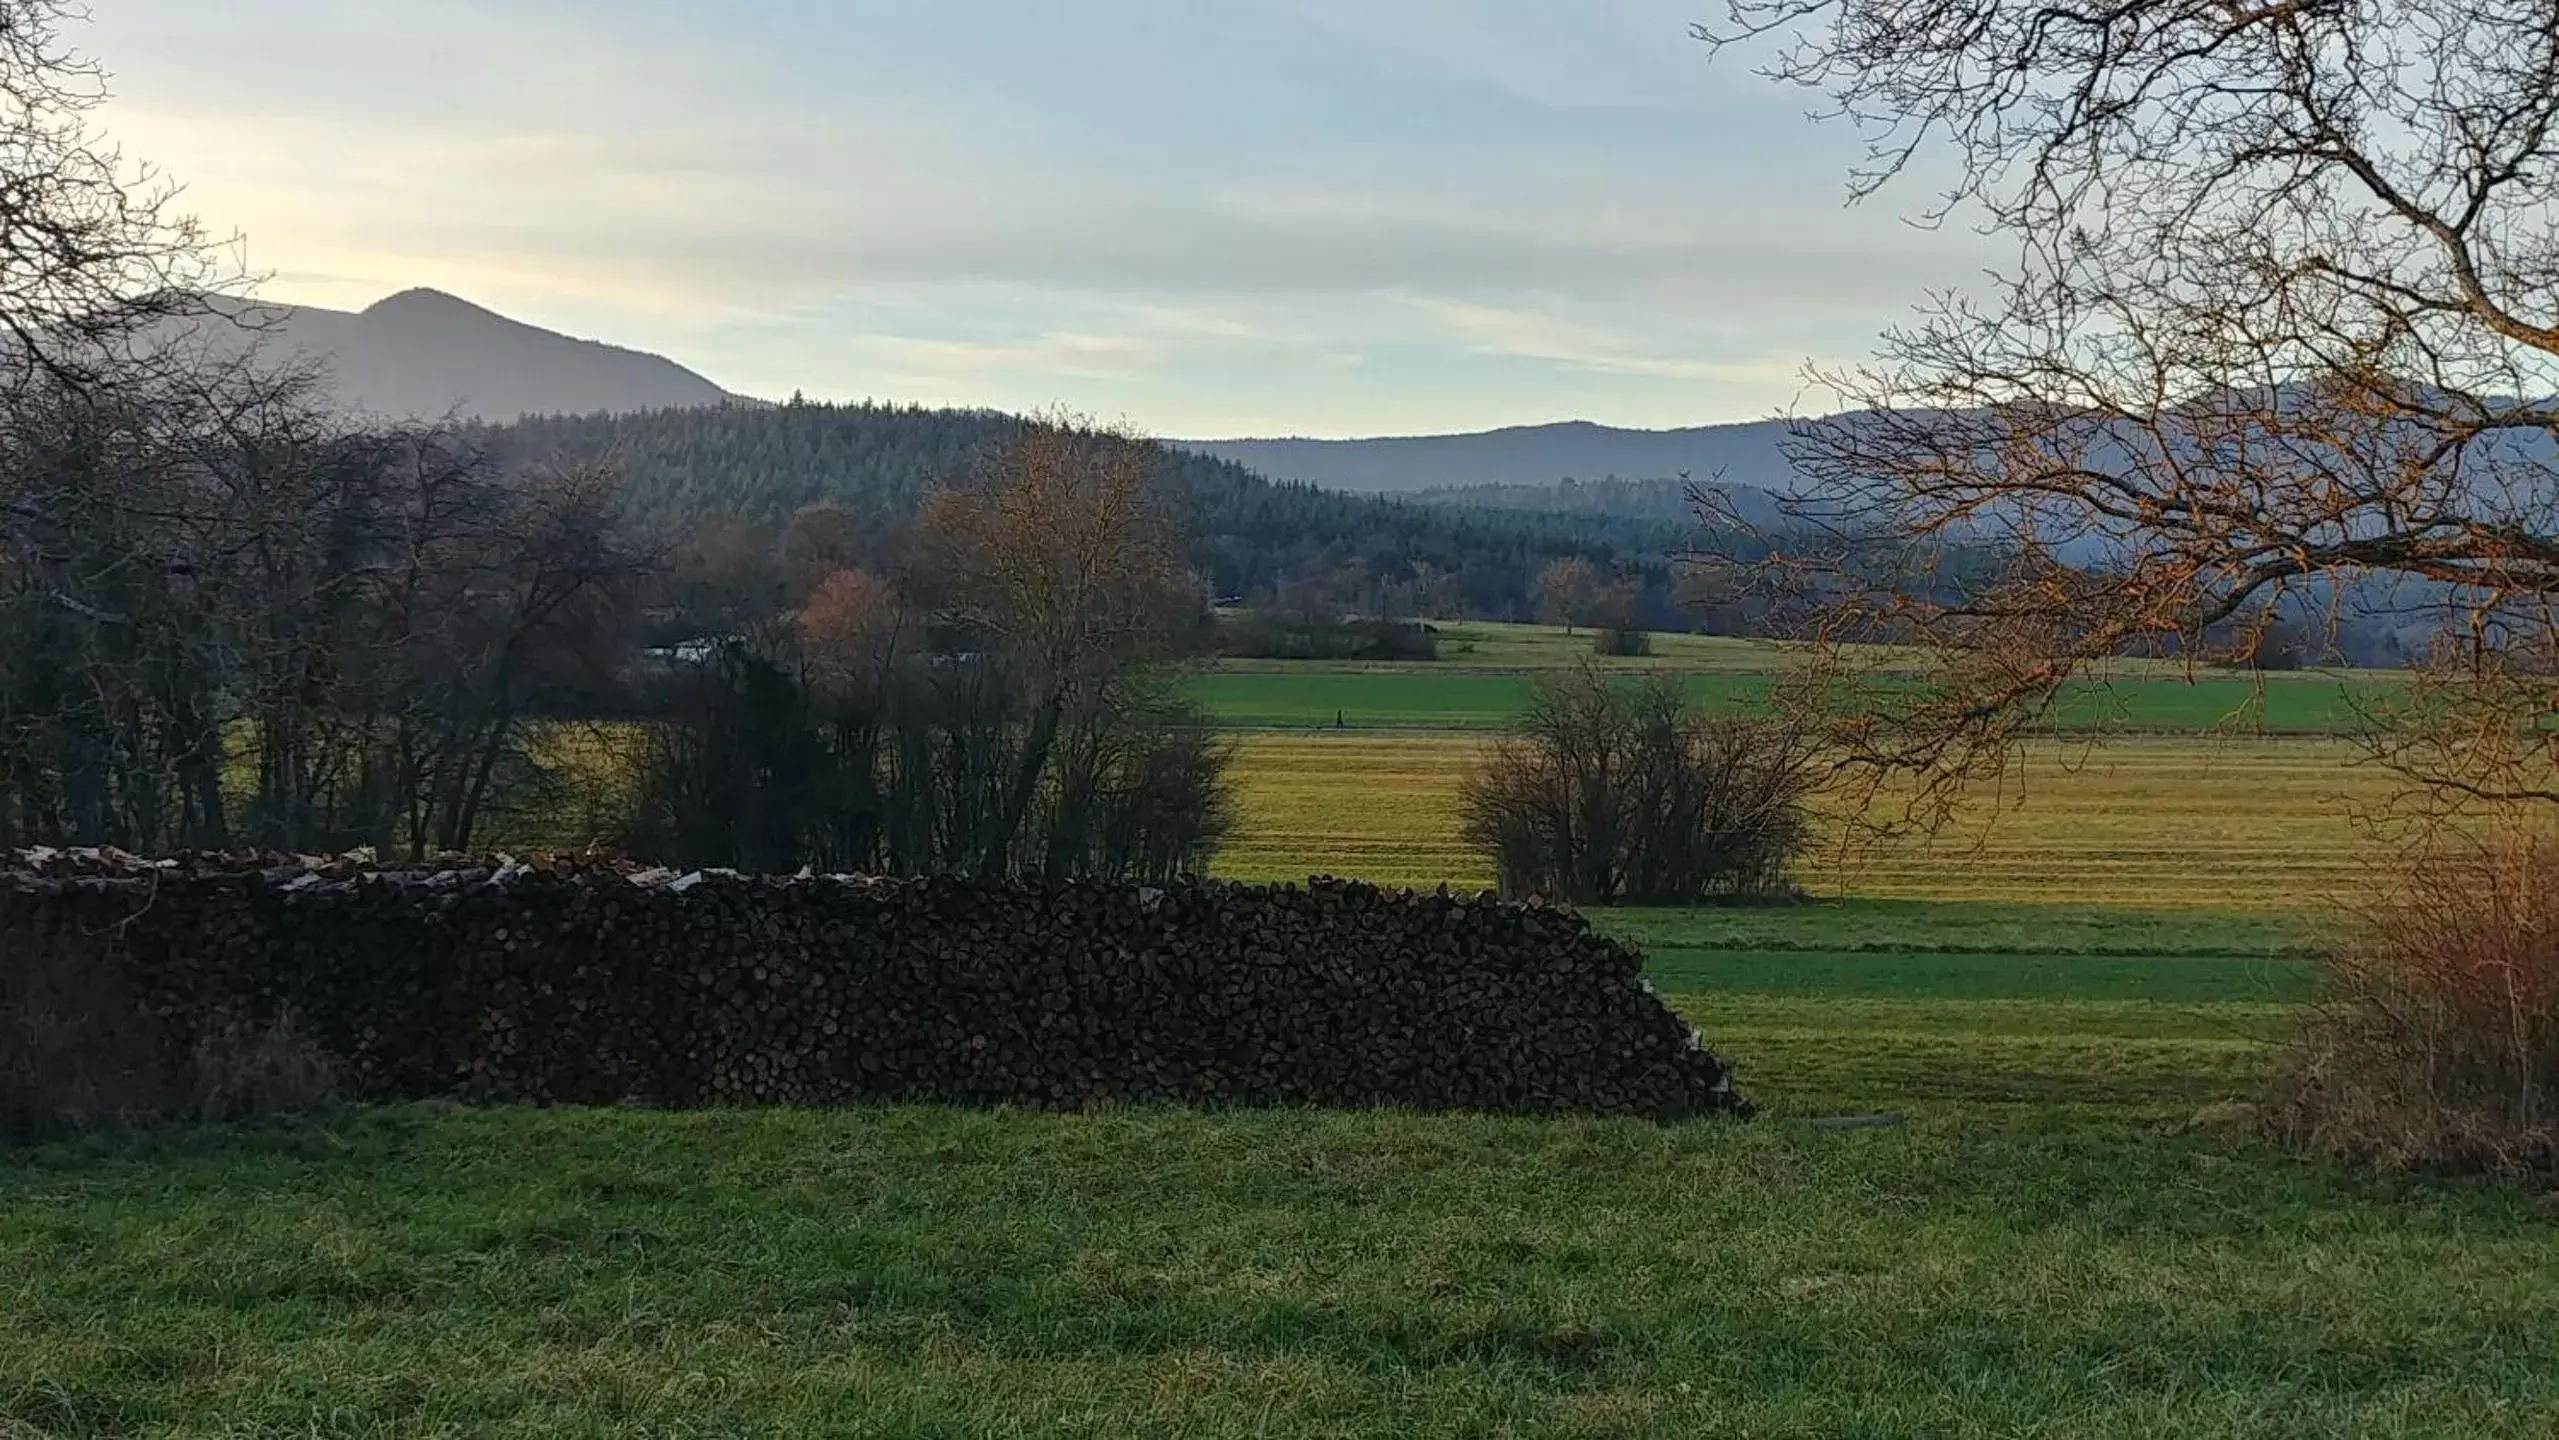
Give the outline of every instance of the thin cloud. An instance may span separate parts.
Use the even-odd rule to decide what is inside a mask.
[[[215,17],[193,0],[132,0],[95,41],[123,78],[111,122],[131,150],[190,182],[190,202],[218,228],[241,228],[279,299],[345,305],[415,284],[438,285],[531,320],[664,350],[740,389],[864,395],[902,386],[985,404],[1040,386],[1091,407],[1094,386],[1120,385],[1162,429],[1203,434],[1212,416],[1250,414],[1329,431],[1347,407],[1400,428],[1437,428],[1505,406],[1571,404],[1597,417],[1670,424],[1762,414],[1807,357],[1852,357],[1928,287],[1960,283],[1980,262],[1965,236],[1913,232],[1882,211],[1841,211],[1833,159],[1793,126],[1736,132],[1730,117],[1776,113],[1743,76],[1710,73],[1670,27],[1672,0],[1598,0],[1567,12],[1521,0],[1383,7],[1333,0],[1114,1],[1110,15],[1163,17],[1142,31],[1073,24],[1024,0],[926,10],[883,4],[768,11],[729,25],[704,10],[575,0],[417,9],[376,0],[244,0]],[[359,37],[403,63],[369,79],[332,55]]]

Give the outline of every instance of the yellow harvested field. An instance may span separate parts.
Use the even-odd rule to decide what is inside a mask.
[[[1979,794],[1959,821],[1930,840],[1904,839],[1885,847],[1845,846],[1837,825],[1801,878],[1816,893],[1863,896],[2295,910],[2353,892],[2383,841],[2356,819],[2390,797],[2392,780],[2358,764],[2350,746],[2322,740],[2222,741],[2201,737],[2114,742],[2097,749],[2054,743],[2025,762],[2021,781],[2003,795]],[[1220,872],[1239,879],[1276,880],[1326,873],[1398,885],[1480,888],[1491,883],[1489,868],[1458,841],[1457,792],[1484,741],[1462,736],[1353,734],[1256,734],[1241,736],[1234,772],[1239,822],[1218,863]]]
[[[1382,735],[1353,732],[1345,735],[1253,733],[1240,736],[1231,775],[1238,822],[1218,855],[1218,873],[1244,880],[1302,880],[1317,873],[1401,886],[1430,887],[1443,882],[1478,890],[1491,884],[1490,870],[1458,840],[1457,797],[1461,782],[1485,744],[1483,739],[1437,735]]]

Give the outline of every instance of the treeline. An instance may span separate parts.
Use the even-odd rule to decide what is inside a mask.
[[[288,851],[362,842],[414,851],[465,846],[501,808],[529,800],[543,778],[528,762],[530,729],[543,713],[582,705],[617,680],[650,558],[619,529],[609,477],[590,470],[507,473],[450,434],[350,427],[317,403],[309,378],[205,361],[131,373],[29,377],[0,404],[0,844],[73,841],[150,852],[252,845]]]
[[[143,853],[251,848],[308,853],[369,846],[388,856],[466,851],[566,817],[593,841],[682,865],[1023,876],[1167,877],[1203,869],[1224,828],[1223,748],[1164,682],[1166,664],[1205,648],[1211,612],[1152,445],[1084,427],[1027,423],[991,431],[895,524],[873,525],[834,505],[805,506],[773,534],[715,525],[678,544],[633,520],[621,479],[602,455],[531,460],[472,431],[363,425],[332,413],[310,378],[233,358],[160,354],[149,364],[30,376],[0,394],[0,845],[101,845]],[[569,744],[574,719],[609,721]]]
[[[1694,518],[1456,508],[1350,495],[1268,480],[1229,462],[1169,448],[1162,455],[1164,480],[1183,513],[1193,563],[1217,596],[1247,603],[1388,619],[1422,616],[1527,621],[1538,615],[1537,578],[1553,561],[1575,558],[1629,578],[1642,622],[1651,628],[1685,629],[1672,557],[1690,547],[1699,530]],[[714,546],[759,542],[715,532],[744,530],[769,538],[811,503],[840,506],[869,544],[888,549],[935,487],[1027,422],[987,411],[798,403],[782,406],[671,410],[634,415],[536,418],[479,432],[475,441],[525,464],[608,464],[622,476],[633,517],[666,533],[697,536]]]

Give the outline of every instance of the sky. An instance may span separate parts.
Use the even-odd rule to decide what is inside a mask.
[[[99,0],[78,39],[116,78],[103,123],[126,152],[186,186],[186,205],[214,230],[236,234],[267,299],[352,309],[411,286],[432,286],[542,326],[665,354],[744,394],[1069,410],[1172,437],[1442,433],[1569,418],[1660,429],[1822,409],[1805,364],[1855,361],[1933,289],[1962,285],[1991,262],[1978,236],[1906,223],[1930,198],[1916,189],[1851,208],[1843,189],[1856,135],[1805,118],[1816,97],[1775,87],[1688,36],[1720,0],[375,0]]]

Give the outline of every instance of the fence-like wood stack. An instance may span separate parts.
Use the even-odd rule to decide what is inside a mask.
[[[0,990],[46,966],[107,967],[172,1066],[192,1052],[203,1017],[290,1015],[356,1098],[675,1106],[911,1100],[1075,1106],[1113,1101],[1240,1105],[1381,1106],[1683,1118],[1748,1110],[1723,1063],[1650,990],[1637,953],[1563,910],[1321,881],[1303,887],[1064,885],[671,874],[571,863],[390,872],[349,859],[247,868],[228,861],[140,862],[49,853],[0,858]]]

